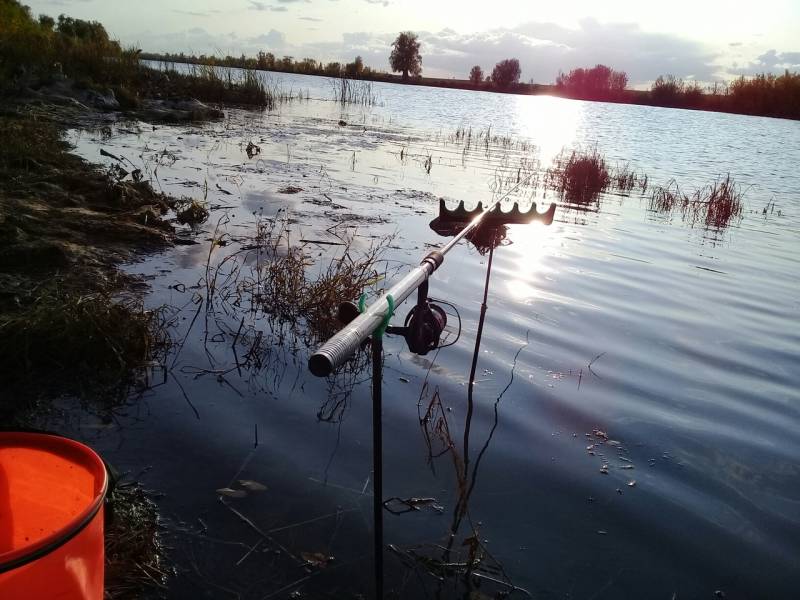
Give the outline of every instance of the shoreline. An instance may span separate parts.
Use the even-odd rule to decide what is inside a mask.
[[[659,102],[652,98],[650,90],[625,89],[621,92],[612,92],[594,95],[588,94],[572,94],[554,84],[520,83],[514,84],[506,89],[497,88],[490,83],[482,83],[476,86],[466,79],[448,79],[424,76],[403,80],[401,76],[387,73],[367,73],[354,77],[330,75],[323,72],[298,72],[293,70],[265,69],[187,60],[177,60],[173,57],[167,58],[157,54],[142,53],[140,59],[165,64],[171,63],[207,67],[233,68],[248,71],[294,75],[306,75],[334,79],[348,79],[359,81],[423,87],[526,96],[543,96],[582,101],[698,111],[780,119],[793,121],[800,120],[800,114],[795,116],[743,110],[733,106],[726,106],[732,96],[719,94],[703,94],[698,102]]]

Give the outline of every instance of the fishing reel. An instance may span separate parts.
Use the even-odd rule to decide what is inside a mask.
[[[451,303],[441,300],[433,300],[428,297],[428,282],[426,281],[418,287],[417,303],[411,309],[405,318],[403,326],[389,326],[385,329],[387,334],[404,336],[410,352],[423,356],[436,349],[452,345],[455,341],[442,345],[442,337],[448,322],[447,311],[440,305],[445,305],[453,309],[459,322],[458,333],[460,337],[461,320],[455,308]],[[339,307],[338,318],[342,323],[347,324],[358,316],[359,310],[357,306],[351,302],[344,302]]]

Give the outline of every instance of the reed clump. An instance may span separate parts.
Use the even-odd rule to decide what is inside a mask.
[[[152,71],[148,74],[148,81],[153,93],[168,96],[188,96],[204,102],[219,103],[227,103],[262,107],[272,111],[279,102],[277,90],[267,87],[256,71],[250,70],[235,71],[202,64],[191,65],[183,72],[166,64],[162,66],[162,72]]]
[[[331,85],[335,101],[342,105],[351,104],[365,106],[374,106],[378,104],[378,97],[374,90],[373,83],[369,81],[357,80],[344,77],[340,77],[329,80]]]
[[[658,213],[670,215],[679,211],[684,222],[688,222],[692,227],[701,223],[705,228],[724,229],[733,221],[741,219],[743,214],[743,201],[744,192],[729,174],[722,178],[689,194],[684,193],[680,188],[675,180],[671,180],[666,186],[659,186],[653,190],[649,204],[649,210]]]
[[[552,167],[547,171],[546,178],[547,184],[558,191],[563,198],[572,203],[584,205],[597,201],[601,193],[607,190],[612,182],[611,174],[604,156],[595,148],[588,151],[573,150],[568,155],[564,150],[557,156]]]

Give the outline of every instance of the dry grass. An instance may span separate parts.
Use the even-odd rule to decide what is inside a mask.
[[[175,203],[176,218],[180,224],[187,224],[194,227],[205,222],[208,218],[210,213],[205,202],[201,202],[195,199],[183,199]]]
[[[659,186],[653,190],[649,204],[649,211],[670,215],[679,211],[683,220],[693,226],[701,223],[705,228],[716,229],[725,229],[731,222],[742,219],[743,209],[742,199],[744,192],[741,187],[727,174],[725,178],[719,179],[712,184],[699,189],[690,194],[684,193],[673,179],[665,186]]]
[[[374,287],[385,276],[378,269],[381,256],[393,238],[386,238],[370,245],[362,251],[356,251],[351,237],[339,236],[336,255],[320,270],[313,269],[314,261],[306,245],[293,245],[284,223],[264,222],[258,224],[255,243],[248,251],[256,254],[256,260],[252,273],[238,281],[239,292],[253,299],[253,305],[283,321],[304,324],[307,330],[306,337],[315,340],[327,338],[338,329],[337,310],[340,303],[349,300],[354,301],[364,292]]]
[[[146,591],[166,590],[165,584],[171,573],[164,563],[164,550],[161,544],[157,506],[137,484],[118,484],[108,499],[105,535],[105,600],[124,600],[141,598]]]

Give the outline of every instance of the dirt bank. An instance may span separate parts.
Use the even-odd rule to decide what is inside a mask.
[[[6,101],[0,109],[0,135],[4,141],[0,148],[0,363],[5,390],[0,398],[0,415],[5,423],[22,418],[35,402],[63,394],[97,393],[96,380],[103,380],[103,387],[127,380],[126,371],[149,360],[152,320],[134,301],[111,303],[111,299],[134,283],[116,269],[121,262],[134,259],[139,253],[161,249],[173,243],[174,231],[166,217],[177,200],[156,192],[135,170],[117,169],[104,172],[68,152],[68,146],[61,138],[63,128],[81,123],[96,127],[102,115],[85,106],[54,104],[44,100],[35,106]],[[91,364],[92,353],[110,352],[113,359]]]

